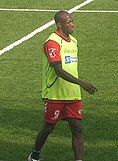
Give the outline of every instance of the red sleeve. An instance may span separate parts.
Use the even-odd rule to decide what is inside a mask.
[[[47,41],[44,45],[44,51],[47,57],[49,63],[56,62],[56,61],[61,62],[60,49],[60,45],[56,42],[52,40]]]

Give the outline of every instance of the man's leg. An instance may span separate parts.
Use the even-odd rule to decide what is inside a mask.
[[[38,134],[36,138],[36,139],[33,151],[32,152],[28,158],[28,161],[34,161],[32,160],[39,161],[40,161],[40,156],[39,155],[40,151],[45,143],[48,137],[48,136],[53,130],[55,126],[55,124],[53,124],[45,123],[42,129]]]
[[[35,142],[34,149],[36,151],[40,151],[43,146],[45,143],[47,139],[49,134],[52,132],[55,127],[55,125],[47,123],[45,123],[42,129],[38,134]]]
[[[83,141],[82,126],[82,121],[77,119],[71,118],[70,118],[67,120],[71,130],[72,134],[72,146],[74,154],[75,160],[82,160],[83,158]]]

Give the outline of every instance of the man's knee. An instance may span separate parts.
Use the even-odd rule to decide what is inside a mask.
[[[76,135],[81,134],[82,134],[82,127],[71,127],[72,134]]]
[[[72,134],[81,134],[82,132],[82,121],[81,120],[73,119],[69,119],[68,121],[70,128],[72,132]]]
[[[42,129],[44,133],[48,135],[52,132],[55,127],[55,125],[53,125],[46,123],[43,127],[43,129]]]

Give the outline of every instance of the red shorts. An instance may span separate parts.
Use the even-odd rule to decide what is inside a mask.
[[[45,106],[44,121],[49,123],[52,124],[56,124],[59,120],[64,119],[66,120],[68,118],[75,118],[81,120],[82,118],[82,101],[71,102],[67,103],[56,103],[45,101],[45,105],[43,106]]]

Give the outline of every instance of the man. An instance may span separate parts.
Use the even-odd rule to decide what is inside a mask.
[[[73,20],[71,16],[68,12],[64,11],[60,11],[55,14],[54,19],[57,27],[56,31],[49,36],[44,45],[44,51],[45,53],[43,63],[44,61],[43,82],[43,86],[42,97],[44,101],[45,107],[44,120],[44,124],[42,130],[38,134],[35,143],[34,148],[31,154],[28,159],[28,161],[40,161],[40,151],[45,143],[49,135],[54,129],[57,122],[62,119],[67,121],[71,130],[72,134],[72,148],[74,153],[74,157],[75,161],[82,161],[83,157],[83,146],[82,123],[82,102],[81,97],[80,86],[86,91],[91,94],[95,93],[97,89],[93,86],[83,81],[78,78],[78,60],[77,55],[78,51],[77,46],[77,41],[72,35],[74,27]]]

